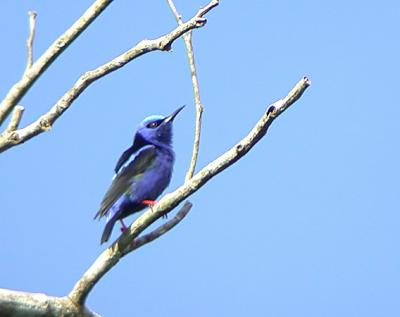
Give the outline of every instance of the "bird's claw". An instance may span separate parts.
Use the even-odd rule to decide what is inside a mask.
[[[142,204],[146,205],[150,207],[154,207],[156,205],[157,201],[155,200],[144,200],[143,199]]]
[[[144,200],[143,199],[142,204],[149,206],[149,207],[153,212],[153,208],[156,204],[158,202],[155,200]]]

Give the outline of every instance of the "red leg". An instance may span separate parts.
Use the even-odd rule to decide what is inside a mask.
[[[143,199],[142,204],[148,205],[152,210],[152,206],[153,207],[156,205],[157,201],[155,200],[144,200]],[[168,218],[167,214],[166,214],[161,217],[164,219]]]
[[[151,207],[155,206],[157,202],[156,200],[143,200],[142,203],[143,204],[147,205]]]

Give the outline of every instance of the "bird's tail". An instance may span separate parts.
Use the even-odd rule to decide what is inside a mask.
[[[116,221],[116,219],[112,218],[106,222],[106,225],[103,232],[101,239],[101,244],[102,244],[108,241],[112,232],[112,230]]]

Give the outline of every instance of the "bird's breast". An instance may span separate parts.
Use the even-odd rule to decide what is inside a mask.
[[[133,194],[136,201],[140,200],[139,201],[147,199],[156,200],[170,183],[173,167],[174,157],[170,155],[159,154],[159,152],[154,162],[150,168],[140,176],[140,178],[135,181],[135,185],[133,189]]]

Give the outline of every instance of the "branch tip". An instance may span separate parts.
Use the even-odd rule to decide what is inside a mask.
[[[35,11],[30,11],[29,10],[28,15],[31,19],[35,19],[37,16],[37,12]]]
[[[4,122],[14,107],[21,99],[35,82],[58,56],[106,9],[106,7],[113,1],[109,0],[95,0],[93,3],[79,19],[67,30],[53,42],[34,64],[32,64],[28,47],[28,57],[27,66],[25,72],[19,81],[14,84],[0,104],[0,125]],[[36,13],[33,11],[29,14],[30,26],[30,30],[36,17]],[[0,153],[13,145],[0,143]],[[23,133],[21,138],[24,142],[31,137],[38,134],[35,130],[29,138]],[[33,32],[31,32],[30,35],[33,43]],[[33,47],[30,43],[29,47]]]
[[[200,17],[196,19],[196,27],[202,27],[207,23],[207,19],[202,17]]]
[[[24,107],[20,105],[18,105],[14,107],[14,110],[8,126],[7,127],[5,131],[7,133],[11,133],[17,130],[17,129],[19,125],[24,111]],[[18,140],[19,139],[11,136],[13,135],[10,135],[10,140],[12,140],[14,142]]]
[[[203,19],[197,20],[210,10],[203,10],[196,14],[187,22],[180,25],[167,34],[156,39],[150,40],[143,40],[133,47],[113,59],[93,70],[82,75],[68,91],[53,105],[49,111],[35,121],[19,131],[19,138],[18,142],[9,142],[7,138],[0,138],[0,153],[16,145],[24,142],[32,138],[49,129],[61,116],[70,106],[77,97],[92,83],[106,75],[122,67],[134,59],[147,53],[158,50],[171,50],[172,43],[192,30],[198,27],[197,22],[205,21]],[[15,105],[28,90],[35,81],[44,71],[62,52],[73,40],[81,34],[84,30],[111,2],[111,0],[95,0],[91,7],[62,35],[56,40],[53,43],[41,57],[36,61],[25,75],[14,85],[0,105],[0,124],[3,122]],[[44,124],[40,121],[44,118],[48,121]]]
[[[202,16],[209,12],[211,10],[215,7],[219,5],[219,0],[212,0],[208,5],[203,8],[200,9],[198,13],[199,16]]]
[[[27,50],[28,52],[26,70],[25,68],[25,73],[32,67],[33,61],[33,43],[35,35],[36,21],[37,13],[34,11],[30,11],[28,12],[29,22],[29,36],[27,40]]]
[[[192,156],[188,170],[185,177],[185,181],[188,181],[193,175],[196,167],[198,156],[200,141],[201,128],[201,124],[203,109],[201,102],[199,86],[192,43],[192,31],[187,32],[189,33],[184,34],[183,39],[186,47],[192,82],[194,98],[196,110],[195,128],[193,145]],[[198,18],[196,22],[198,26],[202,26],[208,21],[202,16],[218,4],[218,1],[212,1],[204,8],[199,10],[197,14]],[[167,0],[173,14],[178,24],[178,25],[182,25],[182,17],[179,13],[173,1],[174,0]]]

